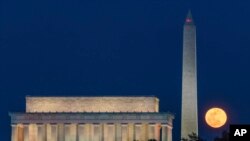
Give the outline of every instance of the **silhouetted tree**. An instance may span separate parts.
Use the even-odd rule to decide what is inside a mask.
[[[155,139],[150,139],[147,141],[158,141]]]
[[[192,133],[188,135],[188,138],[182,138],[181,141],[206,141],[201,138],[195,133]]]
[[[229,141],[229,132],[225,131],[224,132],[223,130],[222,135],[223,136],[214,138],[214,141]]]

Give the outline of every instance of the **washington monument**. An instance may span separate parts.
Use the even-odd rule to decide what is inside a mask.
[[[181,138],[187,138],[188,134],[195,133],[198,135],[198,129],[197,108],[197,82],[196,61],[196,28],[190,11],[189,11],[185,21],[183,35],[183,59],[182,86],[182,109],[181,130]]]

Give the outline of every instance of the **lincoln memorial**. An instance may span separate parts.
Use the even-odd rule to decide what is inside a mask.
[[[26,113],[10,113],[12,130],[11,137],[11,141],[147,141],[153,139],[159,141],[172,141],[172,124],[174,117],[172,114],[168,113],[159,112],[159,99],[155,97],[144,96],[140,97],[136,96],[126,97],[113,97],[109,96],[103,97],[81,97],[83,96],[75,97],[42,97],[26,96]]]

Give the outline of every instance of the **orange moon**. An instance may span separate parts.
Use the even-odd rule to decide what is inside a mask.
[[[214,128],[218,128],[223,126],[226,122],[227,121],[227,117],[226,113],[223,109],[219,108],[212,108],[210,109],[206,112],[205,118],[206,122],[209,126],[210,126]]]

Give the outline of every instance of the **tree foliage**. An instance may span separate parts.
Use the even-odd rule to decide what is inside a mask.
[[[188,135],[188,138],[182,138],[181,141],[206,141],[201,138],[195,133],[192,133]]]
[[[222,136],[221,137],[217,137],[213,140],[216,141],[229,141],[229,133],[227,131],[223,131],[222,134]]]

